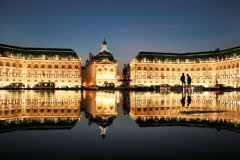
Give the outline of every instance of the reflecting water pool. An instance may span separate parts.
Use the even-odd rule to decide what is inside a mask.
[[[176,93],[170,92],[166,93],[152,92],[116,92],[94,91],[1,91],[0,96],[0,146],[2,158],[7,159],[98,159],[219,159],[231,159],[238,156],[238,152],[240,148],[240,92],[229,92],[218,94],[213,92],[191,93]]]

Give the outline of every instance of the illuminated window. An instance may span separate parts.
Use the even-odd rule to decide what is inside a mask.
[[[36,64],[35,63],[34,68],[38,68],[38,64]]]
[[[31,75],[31,71],[29,69],[28,71],[27,74],[28,72],[28,77],[32,76]]]
[[[75,65],[75,69],[78,69],[78,65]]]
[[[76,70],[75,75],[77,78],[78,76],[78,72]]]
[[[31,68],[31,64],[28,64],[28,68]]]
[[[55,65],[56,70],[58,67],[58,65]]]
[[[45,68],[45,65],[43,64],[42,63],[41,68]]]
[[[48,65],[48,68],[52,68],[52,66],[50,65]]]
[[[65,67],[65,65],[62,65],[63,70]]]
[[[67,67],[70,69],[72,69],[72,66],[70,65]]]
[[[141,70],[141,67],[138,67],[138,70]]]

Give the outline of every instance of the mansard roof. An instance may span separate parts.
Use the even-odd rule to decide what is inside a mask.
[[[15,57],[19,56],[20,53],[22,57],[23,56],[27,57],[31,55],[32,56],[35,58],[38,58],[44,56],[42,55],[46,55],[46,59],[53,59],[51,58],[57,55],[60,57],[58,58],[63,60],[68,59],[73,59],[71,58],[77,59],[79,58],[74,50],[70,49],[52,48],[39,48],[21,47],[15,46],[3,44],[0,44],[0,56],[7,56],[7,53],[12,54],[13,57]]]
[[[136,60],[140,61],[145,58],[151,61],[154,59],[158,59],[163,61],[167,59],[173,61],[173,62],[177,60],[175,59],[183,60],[187,59],[192,60],[203,59],[201,60],[212,58],[214,59],[217,58],[219,59],[229,57],[234,57],[240,55],[240,46],[238,47],[236,47],[228,49],[222,50],[208,51],[203,52],[179,53],[174,53],[156,52],[144,52],[146,51],[139,52],[135,58]]]
[[[105,60],[111,61],[115,61],[113,55],[110,53],[106,51],[102,51],[104,52],[101,52],[96,55],[91,59],[94,60],[98,62]]]

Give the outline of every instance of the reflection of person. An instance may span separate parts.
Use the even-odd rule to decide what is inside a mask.
[[[191,76],[190,78],[189,74],[187,74],[187,79],[188,89],[192,88],[191,87]]]
[[[186,97],[185,99],[185,93],[182,93],[182,96],[181,103],[184,108],[185,105],[185,101]]]
[[[191,97],[192,96],[188,95],[187,103],[188,107],[191,103]]]
[[[180,79],[182,83],[182,87],[185,87],[186,83],[185,85],[185,76],[183,72],[182,75]]]

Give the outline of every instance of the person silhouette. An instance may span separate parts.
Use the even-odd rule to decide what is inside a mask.
[[[189,74],[187,74],[187,84],[188,84],[187,88],[190,89],[191,87],[191,76],[190,78]]]
[[[182,88],[184,88],[186,84],[185,81],[185,76],[183,72],[182,75],[180,79],[182,83]]]

